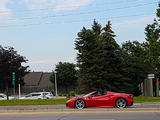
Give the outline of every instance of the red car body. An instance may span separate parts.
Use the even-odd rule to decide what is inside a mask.
[[[126,101],[126,106],[132,106],[133,104],[133,96],[131,94],[127,94],[112,92],[108,92],[104,95],[98,96],[91,96],[97,91],[95,91],[91,93],[82,97],[76,97],[67,101],[66,104],[67,107],[71,107],[72,108],[76,107],[75,104],[77,100],[83,100],[85,104],[85,107],[116,107],[116,101],[121,98],[122,99]]]

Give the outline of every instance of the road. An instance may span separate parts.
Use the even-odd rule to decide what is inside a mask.
[[[126,113],[120,112],[119,114],[119,112],[101,113],[82,113],[34,113],[30,112],[32,113],[23,113],[15,114],[11,113],[5,114],[0,114],[0,120],[160,120],[160,112],[124,112]]]
[[[111,108],[87,108],[82,110],[67,108],[66,109],[65,105],[49,105],[29,106],[0,106],[0,120],[160,120],[160,103],[143,103],[141,104],[135,104],[134,106],[127,108],[123,109]]]
[[[66,106],[64,105],[29,105],[27,106],[0,106],[0,111],[11,110],[38,110],[36,109],[41,110],[48,110],[59,109],[57,110],[61,109],[59,110],[66,109],[64,110],[69,109],[71,108],[66,108]],[[160,103],[137,103],[132,106],[127,109],[141,109],[145,108],[148,109],[153,108],[160,109]],[[100,109],[98,108],[93,108],[96,109]],[[87,108],[85,109],[89,109],[91,108]],[[107,108],[110,109],[112,108]],[[101,109],[103,109],[102,107]]]

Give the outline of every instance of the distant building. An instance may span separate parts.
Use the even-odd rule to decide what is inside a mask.
[[[32,72],[30,73],[26,75],[25,75],[24,79],[24,83],[25,83],[21,90],[22,93],[39,92],[37,91],[49,91],[53,89],[54,89],[54,84],[49,80],[51,73],[36,72]]]

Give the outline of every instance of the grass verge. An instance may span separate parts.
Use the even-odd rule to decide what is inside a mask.
[[[0,106],[11,106],[26,105],[52,105],[65,104],[68,99],[48,99],[44,100],[0,100]]]
[[[160,102],[160,97],[134,97],[134,101],[135,103],[139,103],[152,102]]]

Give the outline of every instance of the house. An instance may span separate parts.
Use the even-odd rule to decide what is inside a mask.
[[[41,91],[49,91],[53,89],[54,89],[54,84],[49,80],[51,73],[39,72],[32,72],[28,73],[28,74],[24,76],[24,83],[25,83],[23,87],[22,85],[21,92],[24,93],[36,92]]]

